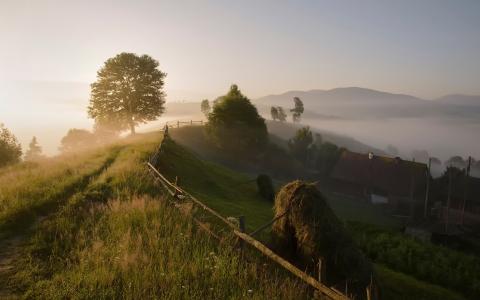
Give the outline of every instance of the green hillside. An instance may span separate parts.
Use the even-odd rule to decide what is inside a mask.
[[[186,190],[226,216],[246,215],[248,229],[253,230],[272,219],[273,214],[271,204],[260,198],[256,193],[255,185],[247,175],[240,174],[209,161],[204,160],[197,156],[192,150],[188,150],[172,140],[164,144],[159,167],[164,174],[173,182],[177,176],[181,186]],[[355,238],[362,239],[373,228],[390,228],[393,233],[398,227],[398,223],[378,209],[370,205],[342,197],[326,191],[328,202],[336,214],[347,223],[350,231],[355,234]],[[380,283],[389,299],[408,299],[415,295],[419,299],[464,299],[457,293],[439,286],[422,281],[403,273],[397,272],[383,265],[378,265],[376,270],[380,278]],[[178,137],[183,143],[188,136],[196,136],[198,146],[205,143],[198,134],[198,128],[183,128],[171,130],[175,141]],[[427,250],[431,247],[404,237],[398,243],[415,244],[418,248]],[[372,224],[364,227],[355,227],[358,221]],[[455,257],[467,262],[469,257],[459,254]],[[401,261],[405,256],[403,252],[399,252],[397,259]],[[447,249],[441,250],[453,257],[454,253]],[[395,237],[401,237],[397,233]]]
[[[115,145],[72,156],[62,157],[36,164],[22,164],[2,171],[0,176],[1,220],[0,298],[33,298],[38,299],[81,298],[102,299],[123,298],[132,299],[151,298],[174,299],[237,299],[248,297],[259,299],[289,299],[308,298],[309,290],[295,279],[260,258],[253,258],[248,262],[240,259],[239,254],[226,244],[221,245],[196,229],[190,220],[168,205],[163,194],[152,181],[145,169],[145,162],[161,140],[161,134],[153,133],[137,136]],[[210,199],[220,198],[223,192],[233,195],[233,191],[218,189],[218,193]],[[219,168],[212,167],[212,174],[227,174]]]
[[[161,133],[150,133],[136,136],[110,146],[68,156],[63,156],[37,163],[25,163],[4,169],[0,172],[0,243],[0,282],[0,298],[38,298],[43,299],[78,298],[238,299],[248,297],[259,299],[299,299],[312,297],[311,290],[289,274],[258,255],[249,255],[248,262],[240,259],[238,252],[227,244],[219,244],[194,226],[191,220],[169,205],[164,192],[152,180],[145,167],[146,162],[161,140]],[[258,196],[252,175],[242,174],[200,158],[195,153],[168,139],[163,145],[158,166],[161,172],[173,181],[177,178],[180,186],[225,216],[246,216],[248,232],[270,221],[273,215],[272,204]],[[396,272],[384,265],[376,265],[380,280],[388,299],[463,299],[460,295],[402,273]],[[345,208],[350,202],[333,198],[328,200],[339,216],[350,221],[355,211],[363,215],[363,219],[375,218],[375,213],[366,207]],[[261,238],[268,239],[268,229]],[[363,236],[361,230],[356,234]]]

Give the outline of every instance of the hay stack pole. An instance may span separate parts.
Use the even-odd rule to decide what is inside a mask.
[[[322,284],[293,265],[287,261],[276,254],[267,247],[258,241],[254,239],[247,234],[235,230],[234,234],[238,236],[238,237],[256,248],[271,259],[278,263],[298,277],[307,283],[315,288],[319,291],[327,296],[332,299],[347,300],[349,298]]]
[[[373,268],[371,264],[356,246],[341,222],[329,207],[325,198],[317,189],[315,185],[299,181],[295,181],[286,185],[280,190],[275,199],[275,217],[285,214],[284,218],[279,218],[272,226],[273,239],[279,252],[291,262],[301,269],[305,269],[312,274],[318,274],[321,281],[329,286],[341,284],[348,281],[348,289],[361,298],[365,298],[365,287],[369,284]]]

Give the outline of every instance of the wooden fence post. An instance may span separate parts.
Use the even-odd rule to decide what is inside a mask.
[[[180,123],[181,122],[177,121],[177,128],[179,128]]]
[[[245,216],[241,215],[243,216],[239,216],[239,226],[240,232],[245,233]],[[243,255],[244,247],[244,242],[241,238],[239,241],[240,242],[239,244],[242,255]]]
[[[323,282],[323,278],[324,279],[322,274],[324,270],[322,258],[319,258],[318,265],[318,280],[321,284]]]

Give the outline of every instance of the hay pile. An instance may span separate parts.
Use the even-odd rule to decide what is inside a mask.
[[[339,285],[348,281],[349,291],[355,289],[362,293],[370,282],[373,271],[370,263],[355,245],[342,224],[333,213],[322,194],[316,189],[315,185],[298,181],[294,181],[284,186],[276,196],[274,209],[276,217],[284,214],[286,215],[275,222],[272,229],[273,240],[278,250],[299,267],[305,269],[317,278],[318,270],[318,261],[322,258],[322,281],[330,285]]]

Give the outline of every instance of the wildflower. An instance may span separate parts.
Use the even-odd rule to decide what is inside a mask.
[[[254,293],[253,292],[253,291],[254,290],[250,289],[246,291],[250,294]]]

